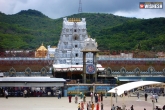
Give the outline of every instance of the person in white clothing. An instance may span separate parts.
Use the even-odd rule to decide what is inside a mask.
[[[8,93],[6,89],[5,91],[5,96],[7,100],[8,98]]]
[[[91,97],[91,102],[93,102],[93,93],[92,91],[90,95]]]

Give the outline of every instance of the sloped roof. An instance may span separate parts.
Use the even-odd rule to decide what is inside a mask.
[[[85,41],[85,47],[80,51],[83,52],[99,52],[99,50],[97,48],[97,42],[94,42],[96,41],[91,38],[87,38]]]
[[[44,77],[2,77],[1,79],[0,77],[0,82],[14,82],[12,81],[17,82],[26,82],[24,81],[29,82],[65,82],[66,80],[62,78],[58,78]]]
[[[117,95],[121,95],[125,92],[123,91],[128,91],[133,89],[136,88],[147,85],[151,85],[160,84],[163,82],[149,81],[138,81],[136,82],[132,82],[121,85],[114,88],[108,91],[110,93],[116,93],[115,89],[116,90],[117,88]]]

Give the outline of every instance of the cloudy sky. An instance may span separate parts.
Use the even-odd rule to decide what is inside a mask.
[[[165,0],[81,0],[82,4],[82,12],[87,13],[109,13],[121,16],[129,17],[144,18],[150,18],[161,17],[165,17]],[[54,19],[78,13],[79,4],[79,0],[0,0],[0,10],[2,13],[9,14],[13,14],[17,13],[22,10],[34,9],[39,11],[46,15],[47,16]],[[163,5],[164,9],[139,9],[139,2],[157,2],[155,1],[164,2]]]

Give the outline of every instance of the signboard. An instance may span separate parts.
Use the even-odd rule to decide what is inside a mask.
[[[163,9],[163,2],[140,2],[139,4],[139,8],[142,9]]]
[[[87,65],[86,66],[86,73],[89,74],[94,74],[96,69],[94,68],[96,68],[94,64],[89,64]]]

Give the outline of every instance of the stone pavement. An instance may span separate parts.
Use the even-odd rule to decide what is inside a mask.
[[[1,97],[0,100],[0,110],[77,110],[78,104],[75,104],[74,101],[74,96],[72,99],[72,103],[69,103],[68,99],[67,97],[63,97],[60,99],[59,99],[56,97],[32,97],[28,98],[18,97],[10,97],[7,99],[4,98],[6,97]],[[116,98],[113,97],[112,103],[116,105],[121,106],[123,102],[126,104],[126,108],[129,109],[131,105],[134,105],[134,109],[137,110],[144,110],[145,107],[146,109],[147,110],[152,110],[152,104],[151,99],[148,99],[148,101],[144,101],[144,97],[141,97],[138,101],[137,97],[125,97],[124,100],[120,97],[117,98],[117,104],[116,102]],[[111,103],[111,97],[103,98],[104,110],[112,110],[110,109]],[[159,96],[158,103],[154,104],[160,106],[162,109],[162,107],[165,103],[165,97],[160,97]],[[87,97],[86,100],[89,101],[90,101],[90,97]]]

